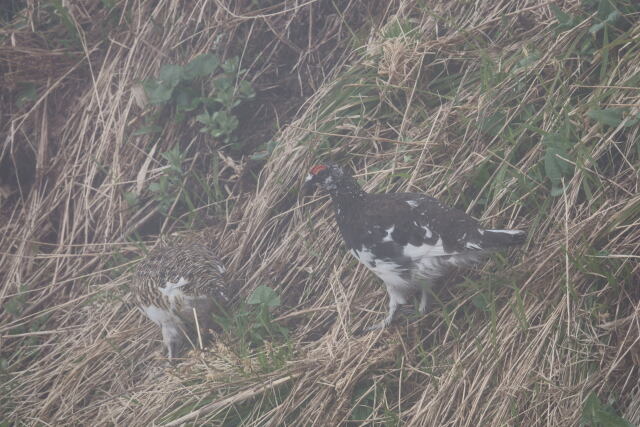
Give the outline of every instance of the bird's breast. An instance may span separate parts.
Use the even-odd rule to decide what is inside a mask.
[[[149,319],[158,325],[161,326],[168,323],[176,323],[179,321],[176,317],[171,311],[167,310],[155,305],[148,305],[142,307],[143,311]]]
[[[409,275],[406,266],[401,262],[386,258],[379,258],[369,249],[363,246],[360,250],[351,249],[350,253],[377,276],[384,281],[387,286],[404,287],[409,286]]]

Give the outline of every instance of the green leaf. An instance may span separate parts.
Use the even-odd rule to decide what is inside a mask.
[[[621,123],[623,119],[622,112],[623,114],[623,109],[617,108],[611,109],[593,109],[588,111],[586,115],[600,123],[613,127],[617,127]]]
[[[17,96],[16,105],[20,107],[31,101],[35,100],[37,95],[36,85],[32,83],[22,84]]]
[[[233,94],[233,90],[235,79],[233,76],[222,76],[215,79],[213,83],[216,90],[216,96],[218,96],[222,93],[228,93]]]
[[[265,150],[261,151],[257,151],[250,155],[250,159],[256,161],[260,161],[265,159],[269,157],[269,153]]]
[[[179,147],[174,147],[174,148],[163,153],[161,153],[161,157],[165,159],[170,167],[169,169],[175,172],[182,173],[182,164],[184,160],[185,154],[180,151]]]
[[[561,195],[563,191],[562,178],[569,177],[573,174],[573,165],[562,159],[570,159],[568,152],[571,147],[570,141],[565,137],[559,134],[547,134],[543,139],[543,143],[546,147],[544,158],[544,165],[545,173],[552,183],[551,194],[553,197]]]
[[[154,80],[148,80],[143,83],[143,87],[150,103],[156,105],[165,103],[170,100],[173,92],[173,87],[167,86],[158,81]]]
[[[242,80],[239,84],[238,90],[241,95],[247,98],[252,98],[255,96],[255,92],[252,87],[250,83],[248,81]]]
[[[608,0],[598,0],[598,4],[597,17],[602,20],[609,20],[613,14],[617,13],[616,7]]]
[[[159,77],[163,84],[168,87],[175,88],[182,78],[183,71],[182,67],[174,64],[165,64],[160,68]]]
[[[220,65],[219,58],[213,54],[204,54],[195,58],[184,67],[184,79],[191,80],[195,78],[207,76],[213,74],[217,70]]]
[[[147,135],[145,134],[157,133],[162,131],[162,127],[161,127],[157,125],[146,125],[141,127],[134,131],[131,135],[134,136]]]
[[[19,294],[7,300],[4,304],[4,310],[8,313],[12,315],[17,317],[22,311],[24,306],[24,295]]]
[[[214,113],[212,117],[221,127],[226,128],[231,128],[232,131],[237,126],[238,122],[237,118],[233,115],[226,111],[222,110]]]
[[[506,120],[506,115],[501,112],[497,112],[487,117],[482,119],[481,119],[478,126],[481,131],[492,136],[497,136],[502,128],[505,124]]]
[[[593,35],[602,29],[603,29],[606,24],[603,22],[599,22],[601,23],[594,24],[594,25],[590,27],[588,31]]]
[[[549,5],[550,9],[555,16],[558,21],[561,25],[565,25],[569,23],[571,20],[571,16],[566,13],[556,5],[555,4],[551,4]]]
[[[484,293],[479,293],[474,296],[473,296],[471,301],[474,306],[483,311],[489,311],[490,307],[490,301]]]
[[[198,121],[198,122],[206,125],[210,125],[213,124],[213,121],[211,117],[207,111],[196,116],[196,121]]]
[[[235,75],[239,65],[239,61],[237,57],[233,57],[226,60],[222,65],[224,72],[230,74]]]
[[[522,59],[518,62],[518,68],[521,68],[526,67],[535,63],[540,60],[541,56],[540,53],[536,52],[532,52],[532,53]]]
[[[267,286],[259,285],[254,291],[250,297],[248,298],[247,303],[252,305],[261,304],[267,307],[278,307],[281,303],[280,298],[274,290]]]
[[[216,95],[216,101],[224,105],[225,108],[229,109],[233,108],[236,100],[232,88],[227,88],[229,89],[219,91]]]
[[[176,95],[175,100],[178,111],[191,111],[197,108],[201,102],[197,92],[194,88],[182,85],[176,89]]]
[[[133,207],[137,205],[138,203],[138,198],[135,192],[125,192],[124,194],[124,198],[129,207]]]
[[[278,142],[274,140],[270,140],[268,143],[263,144],[259,147],[260,149],[253,153],[250,157],[251,159],[256,161],[263,160],[269,157],[273,152],[277,146]]]
[[[581,420],[581,425],[595,426],[618,427],[632,427],[632,424],[623,418],[617,415],[611,407],[602,403],[596,394],[592,392],[587,398],[584,404]]]
[[[207,97],[203,97],[199,98],[200,101],[205,107],[213,109],[219,109],[220,107],[221,102],[215,98]]]
[[[624,123],[623,126],[625,127],[629,127],[637,125],[639,122],[640,124],[640,113],[637,113],[637,114],[628,118],[627,119]]]
[[[611,25],[615,24],[615,22],[621,15],[619,11],[616,10],[612,12],[601,22],[596,24],[591,27],[590,26],[589,33],[593,34],[594,35],[599,31],[605,27],[607,25]]]

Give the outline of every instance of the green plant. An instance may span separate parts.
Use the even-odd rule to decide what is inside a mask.
[[[184,66],[169,64],[163,65],[160,69],[158,77],[149,79],[143,82],[144,89],[150,103],[158,106],[170,104],[175,105],[176,120],[183,120],[189,112],[195,114],[195,120],[204,126],[199,130],[220,139],[226,143],[233,143],[232,134],[239,124],[237,116],[233,113],[233,109],[238,106],[245,100],[253,98],[255,94],[250,83],[239,78],[239,62],[237,58],[231,58],[223,62],[214,54],[204,54],[195,58]],[[138,129],[138,133],[147,133],[158,130],[157,125],[148,123],[143,129]],[[210,76],[215,76],[210,79],[203,79]],[[231,145],[237,149],[237,145]]]
[[[580,426],[599,427],[632,427],[632,424],[623,418],[616,414],[615,410],[612,408],[611,403],[607,404],[603,404],[595,393],[591,392],[584,403],[582,414],[580,421]]]
[[[122,192],[122,197],[131,210],[140,209],[145,205],[144,201],[150,196],[161,215],[166,218],[170,217],[188,227],[193,227],[199,220],[208,216],[215,215],[225,208],[220,202],[226,198],[226,191],[221,182],[219,159],[215,152],[201,150],[192,157],[188,155],[191,147],[183,149],[177,145],[160,155],[162,167],[161,172],[151,180],[145,191],[139,193],[133,189]]]
[[[587,116],[604,125],[614,128],[622,124],[623,127],[629,127],[637,125],[640,121],[640,113],[625,116],[623,115],[629,112],[629,108],[611,108],[607,109],[592,109],[587,112]]]
[[[52,1],[45,3],[42,7],[45,12],[44,16],[50,19],[51,22],[44,24],[45,27],[49,25],[61,25],[65,30],[65,35],[68,37],[58,37],[53,40],[54,45],[59,44],[66,48],[78,48],[82,47],[80,33],[68,8],[62,0],[52,0]]]
[[[19,336],[25,333],[26,337],[22,339],[24,346],[19,349],[17,353],[9,354],[0,351],[0,376],[9,369],[10,361],[20,356],[29,357],[36,357],[41,352],[41,348],[37,345],[41,342],[41,337],[37,335],[37,332],[42,330],[51,316],[50,312],[34,317],[27,322],[16,325],[8,330],[8,336],[14,335]],[[28,307],[28,299],[29,289],[24,285],[20,285],[18,293],[7,299],[2,308],[15,319],[19,319],[24,312]]]
[[[278,145],[278,141],[274,140],[269,141],[260,145],[256,150],[250,157],[253,161],[258,161],[267,159],[273,152]]]
[[[274,290],[267,286],[259,285],[254,291],[247,300],[247,305],[251,307],[247,311],[249,322],[249,332],[252,342],[256,344],[261,344],[267,338],[271,339],[288,338],[288,330],[274,321],[271,310],[281,305],[281,299]]]
[[[174,121],[180,122],[190,119],[203,125],[199,130],[223,142],[233,149],[243,148],[234,139],[232,134],[239,124],[239,120],[233,111],[244,100],[254,98],[254,91],[249,83],[239,78],[238,61],[235,57],[222,62],[215,54],[205,54],[196,57],[185,65],[166,64],[161,67],[158,76],[144,81],[143,86],[150,104],[159,107],[142,126],[132,132],[132,136],[159,133],[164,130],[165,124],[160,124],[159,117],[167,113],[171,115]],[[189,212],[189,221],[194,221],[198,216],[190,214],[198,207],[204,206],[216,210],[220,208],[216,203],[225,197],[220,184],[218,158],[216,153],[200,151],[193,157],[201,160],[187,171],[183,169],[183,164],[192,151],[190,146],[186,148],[176,146],[160,155],[168,163],[162,174],[148,187],[153,199],[158,203],[160,213],[166,216]],[[133,207],[138,205],[138,195],[131,191],[123,195],[129,206]]]
[[[377,382],[371,383],[368,379],[357,384],[352,395],[350,409],[351,413],[347,425],[362,425],[374,419],[377,421],[376,425],[395,426],[400,425],[400,420],[397,414],[388,408],[386,403],[385,394],[392,391],[388,389],[388,385],[384,382]]]
[[[150,184],[149,188],[155,201],[158,202],[159,209],[163,214],[167,214],[174,203],[183,195],[182,199],[189,205],[193,205],[187,193],[182,191],[185,179],[185,173],[182,168],[182,164],[185,158],[185,153],[181,152],[178,146],[160,155],[168,162],[168,164],[164,174],[161,175],[158,180]]]
[[[287,345],[278,347],[271,344],[275,342],[288,342],[289,330],[275,322],[271,311],[281,304],[280,298],[274,290],[267,286],[262,285],[257,287],[247,300],[237,308],[231,317],[217,319],[228,334],[237,340],[237,351],[241,357],[245,357],[261,346],[267,351],[262,352],[258,350],[258,359],[263,369],[268,370],[279,367],[288,359],[292,349]]]
[[[559,133],[548,134],[543,137],[542,142],[545,147],[544,166],[545,173],[551,182],[552,187],[549,193],[553,196],[558,196],[562,195],[564,188],[563,180],[571,178],[573,171],[573,165],[566,160],[570,160],[569,153],[572,146],[571,138],[567,131],[564,135]]]
[[[35,84],[31,83],[20,83],[15,102],[17,107],[21,107],[33,101],[37,98],[37,88]]]

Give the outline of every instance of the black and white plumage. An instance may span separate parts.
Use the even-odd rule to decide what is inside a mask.
[[[336,220],[341,234],[347,247],[354,256],[384,282],[389,296],[389,313],[383,321],[370,329],[384,328],[392,322],[399,305],[408,303],[412,296],[420,294],[419,311],[424,314],[427,310],[429,287],[452,267],[468,266],[480,261],[487,252],[524,243],[526,232],[518,230],[491,230],[481,227],[477,221],[461,211],[444,205],[434,198],[423,194],[405,193],[369,194],[362,190],[354,178],[335,165],[319,165],[313,167],[306,179],[305,186],[318,185],[328,191],[332,199]]]
[[[197,339],[208,331],[216,328],[213,315],[221,315],[229,304],[230,290],[224,275],[225,269],[222,263],[212,250],[200,243],[184,242],[185,243],[164,244],[150,252],[148,256],[137,265],[133,275],[133,284],[132,288],[136,302],[149,319],[161,327],[163,340],[167,350],[169,359],[175,358],[187,342],[197,343]]]

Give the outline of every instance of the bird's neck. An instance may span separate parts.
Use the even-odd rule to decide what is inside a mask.
[[[352,206],[360,204],[364,199],[367,193],[360,187],[356,180],[351,177],[345,177],[333,188],[329,192],[334,203],[334,207],[342,211],[347,210]]]

